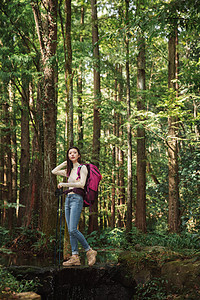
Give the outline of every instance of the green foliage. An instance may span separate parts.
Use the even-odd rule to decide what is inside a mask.
[[[10,235],[8,230],[4,227],[0,227],[0,251],[1,253],[10,254],[14,251],[19,251],[23,252],[24,251],[28,254],[35,253],[38,255],[44,255],[48,253],[53,253],[55,242],[55,236],[50,236],[48,239],[45,234],[37,230],[29,228],[24,227],[18,228],[18,229],[14,231],[12,235]]]
[[[98,231],[94,231],[86,237],[89,243],[90,244],[95,247],[99,247],[104,249],[108,249],[108,250],[113,248],[117,249],[122,249],[126,242],[126,238],[125,231],[122,229],[116,228],[112,230],[111,229],[107,229],[103,231],[99,232]]]
[[[120,169],[117,161],[111,162],[112,152],[115,146],[123,150],[124,158],[125,199],[127,182],[127,150],[126,61],[125,36],[129,39],[131,110],[131,116],[133,156],[133,196],[135,201],[136,185],[136,131],[139,124],[145,126],[146,136],[146,147],[147,161],[151,167],[147,174],[146,196],[147,200],[147,226],[148,232],[155,232],[145,236],[149,244],[158,243],[157,238],[165,246],[169,238],[172,247],[187,247],[191,237],[185,236],[185,243],[177,237],[168,236],[165,240],[165,233],[167,229],[168,205],[168,159],[167,155],[168,117],[178,115],[179,121],[179,160],[181,219],[181,230],[197,233],[200,227],[199,168],[200,161],[199,148],[200,121],[198,112],[199,94],[199,8],[196,1],[145,1],[140,9],[136,7],[136,3],[130,1],[129,18],[128,25],[125,19],[125,1],[106,1],[98,2],[98,24],[99,34],[101,85],[101,103],[99,108],[101,117],[101,138],[100,169],[103,175],[100,203],[106,200],[106,208],[101,208],[101,213],[107,216],[106,225],[109,225],[111,198],[111,189],[114,183],[117,205],[119,187],[117,181],[112,182],[112,170],[116,179]],[[32,116],[33,120],[30,124],[30,145],[34,144],[32,137],[35,125],[38,129],[37,100],[41,95],[36,93],[42,76],[40,61],[40,50],[31,2],[24,0],[10,0],[1,2],[0,31],[1,38],[0,57],[0,69],[1,103],[9,103],[9,124],[0,124],[0,136],[4,136],[6,130],[11,129],[12,133],[17,132],[17,145],[15,150],[19,159],[20,153],[20,121],[22,85],[24,78],[31,82],[32,90],[32,101],[31,108],[25,112]],[[71,29],[73,57],[73,63],[74,143],[83,142],[82,154],[84,161],[91,161],[93,138],[93,70],[94,62],[92,56],[91,17],[90,2],[72,1],[72,24]],[[58,64],[58,82],[57,91],[58,95],[57,140],[57,163],[61,163],[66,158],[66,148],[65,124],[66,118],[66,91],[64,70],[65,66],[64,59],[63,38],[61,32],[61,19],[59,15],[58,20],[58,43],[56,59]],[[175,97],[174,91],[168,91],[168,35],[171,30],[174,21],[178,22],[179,48],[179,97]],[[141,235],[132,231],[127,238],[124,230],[116,229],[112,231],[108,230],[99,233],[95,232],[89,236],[89,241],[95,245],[102,243],[110,247],[130,247],[129,238],[135,244],[138,238],[143,245],[145,238]],[[145,75],[146,73],[145,110],[138,112],[136,107],[137,97],[137,58],[138,52],[137,39],[140,28],[144,31],[146,50]],[[18,247],[31,246],[34,251],[44,251],[53,247],[53,237],[50,243],[42,233],[26,229],[16,232],[22,237],[16,241]],[[79,142],[78,131],[78,93],[76,84],[80,68],[82,69],[82,82],[83,86],[82,105],[84,140]],[[0,228],[0,245],[6,243],[10,238],[5,228]],[[10,104],[7,89],[11,81],[14,97],[14,102]],[[61,15],[64,21],[64,1],[59,1]],[[84,8],[84,24],[80,25],[82,5]],[[120,101],[118,86],[120,82],[122,86],[121,97]],[[16,204],[8,203],[7,208],[16,208]],[[119,125],[120,135],[112,129]],[[1,201],[0,208],[6,207]],[[153,176],[157,178],[157,183],[153,180]],[[4,119],[3,110],[0,116]],[[122,67],[122,73],[117,69]],[[14,121],[16,125],[9,126]],[[31,150],[34,159],[35,152]],[[194,116],[195,105],[197,110]]]
[[[154,246],[158,246],[165,247],[170,250],[188,254],[196,253],[198,251],[200,244],[200,234],[188,233],[187,231],[180,234],[168,234],[167,232],[163,233],[154,232],[145,234],[138,231],[137,228],[133,227],[132,231],[127,234],[125,229],[120,228],[110,229],[109,228],[101,232],[94,231],[89,235],[87,237],[88,242],[94,247],[98,247],[101,249],[108,249],[128,250],[135,249],[135,246],[139,245],[139,247]]]
[[[47,239],[46,235],[44,233],[40,232],[37,232],[40,234],[40,238],[34,243],[32,244],[31,249],[33,249],[34,252],[44,254],[45,252],[48,253],[52,251],[53,251],[55,240],[55,238],[51,236]]]
[[[200,215],[200,198],[199,194],[200,188],[200,182],[199,180],[200,176],[199,172],[200,158],[200,153],[194,148],[184,148],[184,154],[182,149],[181,151],[182,157],[181,161],[180,178],[180,189],[181,205],[183,209],[184,213],[182,215],[182,228],[190,231],[195,233],[199,232],[200,226],[199,213]]]
[[[39,283],[33,280],[18,280],[10,273],[4,268],[3,269],[0,265],[0,295],[10,294],[14,292],[17,293],[19,293],[31,291],[35,291],[37,288],[39,284]]]
[[[9,230],[4,227],[0,226],[0,246],[1,246],[7,243],[10,239]]]
[[[167,293],[165,286],[165,280],[157,278],[152,278],[152,279],[148,281],[143,284],[138,284],[136,290],[136,297],[133,298],[136,300],[152,300],[150,299],[158,300],[162,300],[166,299]]]
[[[142,246],[161,246],[166,247],[172,250],[173,251],[186,251],[186,253],[189,248],[191,252],[195,252],[199,248],[200,242],[200,235],[198,234],[194,234],[186,232],[181,232],[183,233],[177,234],[159,233],[154,232],[145,234],[142,233],[137,231],[137,229],[133,228],[132,232],[129,233],[127,239],[129,243],[133,246],[137,244],[141,245]]]

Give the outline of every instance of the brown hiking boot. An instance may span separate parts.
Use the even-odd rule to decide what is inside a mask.
[[[92,249],[91,248],[88,252],[87,250],[86,256],[87,254],[88,265],[90,266],[94,265],[96,261],[97,251],[96,251]]]
[[[72,255],[68,261],[63,262],[63,266],[67,267],[68,266],[76,266],[81,265],[79,256],[75,255]]]

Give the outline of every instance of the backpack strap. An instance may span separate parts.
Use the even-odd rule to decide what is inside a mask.
[[[84,165],[79,165],[78,168],[77,172],[78,178],[77,176],[76,180],[80,179],[80,173],[81,167]]]

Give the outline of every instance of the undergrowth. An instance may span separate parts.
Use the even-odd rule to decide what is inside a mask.
[[[136,294],[134,298],[134,300],[166,300],[167,298],[167,291],[165,286],[166,282],[166,280],[157,278],[152,278],[152,279],[148,281],[143,284],[138,284],[136,290]]]
[[[179,234],[173,234],[152,232],[144,234],[140,232],[134,227],[131,232],[127,234],[124,229],[119,228],[111,229],[107,229],[101,232],[96,231],[87,236],[88,242],[94,247],[104,248],[106,249],[117,248],[123,250],[130,250],[137,245],[142,247],[149,246],[158,246],[167,247],[167,248],[177,252],[194,253],[199,251],[200,243],[200,234],[194,233],[183,232]]]
[[[5,269],[1,267],[0,268],[0,297],[1,295],[26,292],[31,291],[35,291],[37,288],[39,284],[39,283],[33,280],[18,280],[10,273]]]
[[[125,229],[119,228],[112,229],[110,228],[100,231],[94,231],[90,234],[85,236],[89,244],[93,247],[104,250],[108,250],[113,249],[121,251],[126,250],[131,250],[137,246],[141,247],[152,246],[160,246],[165,247],[173,251],[179,252],[187,254],[192,254],[198,252],[200,247],[200,233],[195,233],[183,232],[179,234],[170,234],[166,232],[156,232],[142,233],[134,226],[130,233],[126,233]],[[36,254],[37,255],[43,255],[53,253],[56,241],[55,236],[47,238],[43,232],[26,228],[18,228],[14,235],[9,236],[9,232],[0,226],[0,252],[9,254],[9,251],[28,251]],[[62,245],[63,243],[64,229],[62,232]],[[57,241],[58,243],[59,234]]]

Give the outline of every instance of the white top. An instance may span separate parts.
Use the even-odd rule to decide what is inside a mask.
[[[58,183],[63,186],[61,187],[66,187],[70,189],[76,188],[80,188],[84,189],[85,184],[86,182],[88,171],[86,166],[84,165],[83,164],[80,170],[80,177],[81,178],[77,179],[78,175],[77,174],[78,168],[80,165],[77,161],[74,165],[73,163],[73,169],[72,169],[69,177],[68,178],[68,182],[66,183],[62,182]],[[53,169],[52,172],[55,175],[64,176],[62,177],[67,177],[67,172],[66,170],[67,162],[65,161]],[[64,166],[66,168],[63,170]]]

